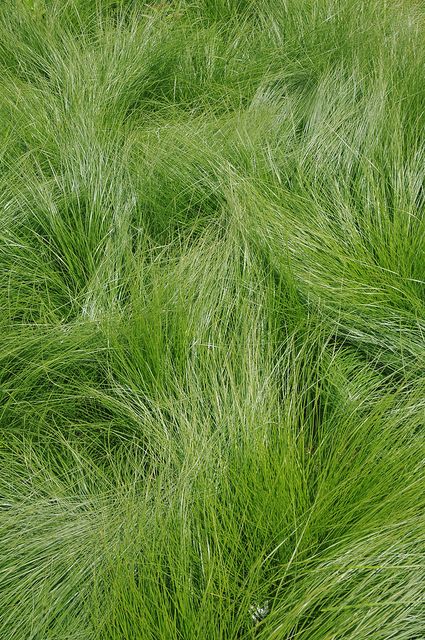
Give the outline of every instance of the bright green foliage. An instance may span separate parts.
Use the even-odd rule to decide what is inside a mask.
[[[425,8],[422,0],[116,0],[3,0],[0,5],[0,610],[0,640],[423,640],[425,636],[425,133]]]

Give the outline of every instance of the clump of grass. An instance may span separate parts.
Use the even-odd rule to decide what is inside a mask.
[[[336,0],[269,2],[202,0],[172,2],[8,0],[0,6],[0,277],[2,345],[0,351],[0,636],[11,640],[288,639],[417,640],[424,635],[423,591],[425,542],[424,412],[424,156],[423,115],[424,10],[420,3]]]

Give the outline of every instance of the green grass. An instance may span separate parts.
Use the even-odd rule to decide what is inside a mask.
[[[425,639],[425,189],[425,7],[420,0],[185,0],[162,2],[135,0],[3,0],[0,7],[0,636],[4,640],[419,640]]]

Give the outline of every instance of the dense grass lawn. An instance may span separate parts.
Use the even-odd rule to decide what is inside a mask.
[[[421,0],[1,0],[0,17],[0,640],[425,640],[425,3]]]

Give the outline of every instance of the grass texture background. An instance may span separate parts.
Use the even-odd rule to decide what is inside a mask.
[[[0,10],[0,637],[5,640],[424,640],[425,636],[425,439],[425,190],[425,5],[419,0],[181,0],[162,2],[135,0],[2,0]],[[254,620],[256,607],[268,610]]]

